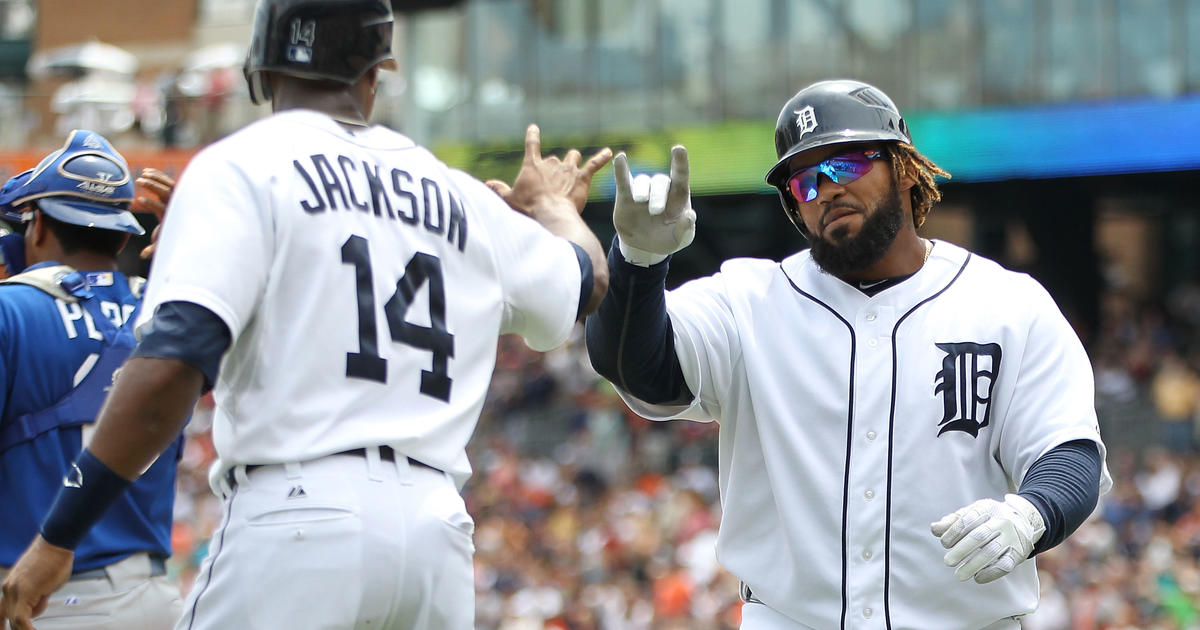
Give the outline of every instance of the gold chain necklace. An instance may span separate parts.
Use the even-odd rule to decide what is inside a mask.
[[[922,267],[928,261],[934,245],[932,241],[928,239],[923,239],[925,246],[925,250],[924,257],[922,263]]]

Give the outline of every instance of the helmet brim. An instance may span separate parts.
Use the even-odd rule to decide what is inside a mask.
[[[35,201],[39,209],[52,218],[65,223],[92,228],[119,231],[137,235],[145,235],[145,230],[130,211],[122,207],[88,202],[84,200],[61,197],[44,197]]]

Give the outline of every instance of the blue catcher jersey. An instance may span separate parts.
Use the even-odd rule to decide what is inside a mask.
[[[0,507],[0,566],[11,567],[40,528],[68,468],[78,454],[119,367],[133,349],[132,323],[140,298],[131,290],[130,279],[118,272],[73,272],[70,268],[42,262],[16,278],[38,276],[62,287],[55,296],[43,289],[10,280],[0,285]],[[81,571],[102,567],[139,551],[169,556],[176,467],[182,439],[177,439],[77,546],[74,570]]]

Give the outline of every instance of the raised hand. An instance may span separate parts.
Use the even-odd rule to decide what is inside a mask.
[[[583,211],[593,175],[613,158],[610,148],[603,148],[581,165],[582,155],[577,149],[570,149],[561,161],[557,156],[542,157],[540,131],[537,125],[532,124],[527,128],[525,142],[525,153],[522,166],[511,187],[499,180],[488,180],[487,185],[504,199],[513,208],[527,215],[535,216],[539,209],[539,204],[546,196],[561,196],[569,200],[579,213]]]
[[[645,266],[659,262],[692,242],[695,232],[696,214],[690,202],[688,151],[682,146],[673,146],[669,176],[661,173],[651,176],[644,174],[632,178],[624,152],[617,156],[614,162],[616,193],[613,216],[614,226],[619,236],[622,255],[631,263]]]

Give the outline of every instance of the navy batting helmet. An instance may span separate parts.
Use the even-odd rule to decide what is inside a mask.
[[[257,105],[271,100],[270,89],[262,73],[274,72],[307,79],[333,81],[350,85],[356,82],[371,68],[380,63],[387,69],[396,69],[396,64],[391,49],[394,17],[388,0],[259,0],[256,10],[251,44],[244,67],[244,74],[249,86],[252,101]]]
[[[70,133],[64,146],[44,158],[35,168],[11,178],[0,190],[0,211],[6,219],[21,221],[25,205],[33,203],[48,216],[64,223],[142,235],[144,230],[128,208],[134,197],[134,183],[125,160],[103,136],[87,130],[75,130]]]
[[[839,143],[893,141],[911,144],[911,139],[907,126],[895,104],[885,93],[871,85],[856,80],[828,80],[815,83],[797,92],[783,107],[776,122],[775,142],[778,161],[766,174],[767,183],[777,188],[786,212],[803,234],[808,235],[798,214],[797,204],[787,189],[787,180],[790,173],[789,164],[793,157],[807,150]]]

